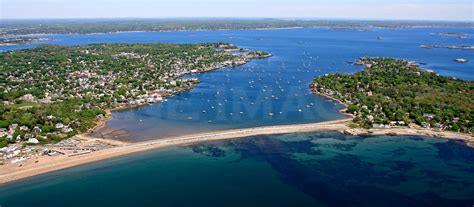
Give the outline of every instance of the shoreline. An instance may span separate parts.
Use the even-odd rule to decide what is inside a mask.
[[[245,28],[223,29],[225,28],[215,29],[187,29],[153,30],[135,30],[123,31],[97,32],[83,33],[79,32],[61,33],[39,33],[17,34],[1,34],[0,37],[8,37],[35,36],[39,36],[62,35],[101,35],[110,34],[131,33],[154,32],[160,33],[183,32],[192,32],[215,31],[249,31],[280,30],[303,29],[340,29],[340,27],[336,26],[318,25],[320,26],[298,26],[276,27],[265,27]],[[409,26],[377,26],[372,28],[381,29],[406,29],[429,28],[455,28],[459,26],[453,25],[411,25]],[[450,21],[453,23],[468,23],[470,22],[464,21]],[[473,26],[466,26],[466,28],[474,28]],[[360,29],[357,26],[352,29]]]
[[[331,27],[325,26],[303,27],[299,27],[293,26],[295,27],[259,27],[248,29],[241,28],[239,29],[206,29],[176,30],[139,30],[121,31],[105,32],[83,33],[76,32],[74,33],[33,33],[29,34],[7,35],[0,35],[0,37],[11,37],[34,36],[41,36],[62,35],[102,35],[111,34],[134,33],[145,33],[152,32],[161,33],[184,32],[196,32],[219,31],[254,31],[277,30],[283,30],[302,29],[306,28],[321,29],[331,29]]]
[[[356,128],[346,129],[343,133],[347,135],[360,136],[381,136],[385,135],[390,136],[426,136],[434,138],[461,140],[465,142],[468,147],[474,148],[474,136],[467,134],[449,131],[442,131],[429,128],[429,129],[419,127],[415,128],[405,127],[401,126],[397,127],[385,129],[365,129],[360,127]],[[313,93],[317,95],[322,96],[331,100],[335,101],[344,106],[339,112],[344,115],[353,119],[354,115],[346,112],[348,105],[337,99],[327,94],[319,92],[312,87]],[[352,120],[347,124],[352,123]]]
[[[108,121],[112,120],[112,112],[119,111],[124,111],[138,108],[146,106],[152,104],[157,104],[155,103],[145,103],[141,104],[137,104],[133,105],[129,104],[118,105],[120,106],[104,109],[105,115],[103,119],[96,121],[95,126],[80,134],[87,136],[92,133],[96,130],[105,127]],[[260,57],[255,56],[249,57],[244,57],[243,63],[232,65],[226,65],[203,68],[203,70],[196,72],[192,72],[186,73],[174,78],[174,80],[178,80],[178,79],[187,75],[198,74],[215,71],[215,70],[219,70],[227,68],[233,68],[244,65],[248,63],[253,60],[263,59],[272,57],[273,56],[272,52]],[[191,90],[200,84],[200,80],[199,82],[195,83],[188,87],[182,88],[174,93],[168,94],[161,97],[163,98],[172,97],[181,93],[187,92]],[[157,102],[160,103],[162,102]]]
[[[9,163],[0,166],[0,186],[22,180],[31,177],[56,171],[118,157],[146,151],[169,147],[205,142],[216,141],[263,135],[314,132],[323,132],[334,131],[348,135],[359,136],[421,136],[446,139],[449,140],[461,140],[465,142],[467,146],[474,148],[474,136],[471,135],[447,131],[437,131],[433,129],[402,127],[398,127],[386,129],[374,129],[352,128],[348,126],[352,123],[354,115],[346,113],[348,105],[327,94],[312,90],[314,94],[335,101],[345,107],[338,111],[347,117],[336,120],[323,122],[302,124],[287,125],[265,126],[248,128],[225,130],[171,137],[149,141],[134,143],[123,142],[111,139],[103,139],[90,136],[90,133],[105,126],[108,121],[112,118],[112,112],[139,107],[146,105],[123,105],[113,108],[105,110],[106,114],[104,118],[97,121],[95,126],[83,133],[75,136],[85,140],[92,140],[105,142],[111,145],[111,147],[79,155],[73,157],[64,155],[51,157],[52,156],[42,156],[22,162],[21,165]],[[206,72],[232,66],[225,66],[223,67],[209,67],[199,72]],[[260,58],[246,58],[243,64],[255,59]],[[190,87],[178,92],[186,91],[194,87]]]
[[[396,127],[383,129],[375,129],[373,128],[369,129],[361,128],[361,127],[346,129],[343,133],[347,135],[360,136],[384,136],[382,135],[391,136],[425,136],[435,138],[449,139],[456,140],[461,140],[465,142],[468,147],[474,148],[474,136],[472,135],[458,132],[448,131],[443,131],[435,129],[429,128],[423,128],[419,126],[415,127],[405,126],[400,126]],[[327,98],[331,100],[335,101],[344,106],[345,107],[338,112],[348,117],[354,118],[354,115],[346,112],[348,105],[340,100],[335,98],[328,94],[323,93],[316,90],[313,86],[313,84],[310,84],[311,90],[314,94]],[[346,124],[353,123],[352,120]]]
[[[64,156],[51,157],[43,156],[38,158],[38,162],[30,161],[25,163],[26,166],[19,167],[13,164],[8,164],[0,166],[1,175],[0,176],[0,186],[5,185],[31,177],[57,171],[114,158],[152,150],[170,147],[186,145],[203,142],[227,140],[262,135],[314,132],[323,132],[334,131],[346,134],[346,135],[363,136],[426,136],[436,138],[455,140],[462,140],[470,147],[474,147],[474,137],[472,136],[453,132],[437,132],[427,129],[402,128],[380,129],[352,129],[347,125],[352,123],[352,118],[348,117],[343,119],[316,123],[289,125],[268,126],[249,128],[218,131],[173,137],[163,139],[134,143],[129,143],[111,140],[90,137],[85,134],[78,135],[81,139],[99,140],[111,143],[115,147],[108,148],[82,155],[72,157]]]
[[[117,157],[156,149],[190,144],[208,141],[212,141],[225,140],[260,135],[283,134],[289,133],[308,132],[337,131],[343,133],[343,129],[347,129],[346,124],[352,119],[346,118],[339,120],[308,124],[292,125],[270,126],[239,129],[227,130],[168,138],[150,141],[135,143],[129,143],[112,140],[108,140],[117,146],[73,157],[63,156],[50,157],[46,156],[39,157],[37,162],[30,160],[24,163],[24,166],[19,167],[18,165],[8,163],[0,166],[0,186],[31,177],[55,171],[61,170],[86,164]],[[101,139],[87,136],[86,134],[82,134],[78,137],[86,139],[107,141],[107,139]]]

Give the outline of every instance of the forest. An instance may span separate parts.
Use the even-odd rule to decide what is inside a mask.
[[[354,115],[354,122],[365,128],[371,128],[375,126],[386,125],[404,126],[413,123],[428,128],[437,128],[443,130],[457,131],[467,133],[473,133],[474,127],[474,82],[449,77],[445,77],[430,71],[420,69],[414,62],[389,58],[363,58],[356,63],[365,65],[365,69],[353,74],[331,74],[315,78],[311,86],[315,92],[320,93],[341,101],[348,106],[347,112]]]

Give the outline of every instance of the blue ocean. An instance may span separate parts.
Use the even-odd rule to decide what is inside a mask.
[[[24,206],[418,206],[474,206],[474,151],[462,142],[422,137],[357,137],[328,132],[248,137],[230,141],[212,142],[152,151],[86,165],[35,177],[0,187],[0,207]],[[113,113],[113,118],[105,125],[108,129],[126,132],[119,140],[135,142],[209,131],[259,126],[318,122],[338,119],[343,117],[338,111],[343,107],[336,102],[312,94],[308,86],[314,77],[332,73],[352,73],[363,69],[350,63],[360,57],[391,57],[417,61],[422,68],[444,75],[474,81],[474,50],[422,49],[421,44],[444,45],[474,45],[474,28],[432,28],[386,29],[374,28],[368,31],[337,30],[317,28],[299,29],[168,32],[140,32],[80,35],[45,35],[50,41],[28,45],[0,47],[1,51],[22,49],[44,44],[80,45],[95,43],[141,43],[158,42],[181,43],[230,42],[240,47],[271,52],[274,57],[254,60],[243,66],[190,75],[201,80],[201,84],[189,91],[168,98],[165,102]],[[436,32],[459,32],[471,34],[469,38],[461,38],[435,35]],[[467,63],[455,63],[457,57],[472,60]]]

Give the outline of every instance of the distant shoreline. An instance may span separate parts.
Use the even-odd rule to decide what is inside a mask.
[[[23,38],[27,36],[15,36],[17,37],[0,38],[1,41],[2,39],[2,43],[0,43],[0,47],[18,46],[21,45],[29,45],[42,42],[49,41],[52,39],[48,38],[39,38],[32,36],[31,39],[24,40]],[[10,39],[16,40],[16,42],[10,43],[9,41]],[[15,39],[16,38],[18,39]]]
[[[217,31],[255,31],[278,30],[306,29],[323,29],[342,30],[342,29],[346,30],[350,30],[362,32],[366,32],[371,30],[363,30],[359,27],[343,27],[321,26],[310,26],[306,27],[298,26],[293,27],[270,27],[268,28],[264,27],[244,29],[201,29],[179,30],[139,30],[121,31],[101,32],[81,33],[77,32],[69,33],[37,33],[25,34],[11,35],[13,34],[5,35],[0,35],[0,37],[10,37],[33,36],[58,35],[102,35],[111,34],[134,33],[142,33],[149,32],[160,33],[183,32],[194,32]],[[445,26],[408,26],[404,27],[373,27],[371,28],[386,29],[405,29],[428,28],[445,28]],[[456,27],[455,25],[450,27]]]
[[[34,36],[57,35],[101,35],[111,34],[134,33],[144,33],[148,32],[159,33],[184,32],[194,32],[217,31],[234,31],[232,30],[239,31],[254,31],[277,30],[284,30],[301,29],[310,28],[317,29],[315,28],[326,29],[335,29],[337,28],[327,27],[320,26],[322,27],[283,27],[267,28],[261,27],[263,28],[241,29],[206,29],[184,30],[164,30],[160,31],[148,30],[144,30],[122,31],[107,32],[89,33],[36,33],[20,35],[0,35],[0,37],[13,37],[30,36]]]

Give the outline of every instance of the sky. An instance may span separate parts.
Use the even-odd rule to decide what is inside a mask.
[[[389,19],[398,20],[402,19],[417,20],[474,21],[474,0],[232,0],[231,0],[0,0],[0,19],[14,19],[33,18],[37,19],[50,18],[126,18],[130,17],[141,18],[192,17],[265,17],[288,18],[312,18],[335,19],[377,19],[384,20]]]

